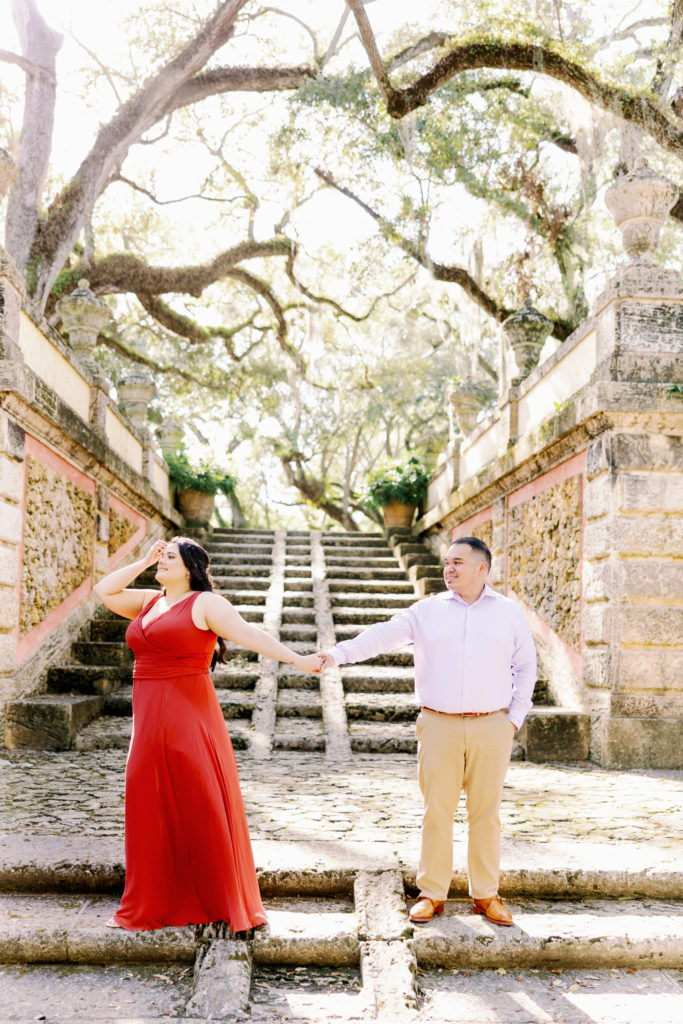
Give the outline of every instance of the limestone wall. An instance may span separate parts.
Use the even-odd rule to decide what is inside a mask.
[[[3,713],[6,700],[45,689],[48,666],[65,658],[72,642],[100,606],[91,592],[95,581],[155,538],[176,529],[182,519],[170,503],[167,470],[148,433],[133,424],[108,396],[108,384],[94,366],[77,355],[24,300],[24,282],[0,247],[0,736],[4,733]]]
[[[427,509],[413,529],[441,558],[450,540],[468,534],[482,537],[493,551],[491,583],[522,603],[538,646],[542,671],[556,704],[591,715],[591,756],[604,765],[627,767],[683,767],[683,587],[683,401],[671,381],[683,381],[683,284],[680,274],[643,263],[624,266],[597,301],[593,316],[534,371],[503,394],[495,411],[456,444],[434,473]]]

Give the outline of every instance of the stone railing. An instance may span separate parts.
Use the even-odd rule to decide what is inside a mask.
[[[0,716],[6,700],[44,688],[47,666],[61,658],[76,634],[96,609],[92,588],[98,578],[135,554],[140,546],[176,527],[182,520],[172,504],[167,467],[145,422],[147,404],[155,391],[152,380],[134,372],[118,384],[118,402],[109,397],[113,387],[91,357],[99,331],[110,315],[107,305],[93,295],[84,281],[56,307],[68,344],[26,300],[24,280],[0,246]],[[0,161],[0,186],[7,185],[6,161]]]
[[[538,366],[533,365],[550,325],[528,306],[502,326],[509,346],[515,343],[517,370],[492,413],[476,423],[477,386],[451,387],[452,411],[462,428],[433,474],[425,507],[413,530],[440,556],[458,536],[475,535],[488,542],[493,554],[491,582],[525,607],[538,647],[543,671],[556,704],[591,714],[591,757],[610,767],[683,767],[683,745],[679,742],[683,720],[683,606],[680,583],[683,528],[682,446],[683,398],[678,382],[683,381],[683,277],[652,262],[660,228],[676,198],[674,186],[642,165],[613,184],[605,197],[624,236],[629,259],[596,301],[591,317]]]

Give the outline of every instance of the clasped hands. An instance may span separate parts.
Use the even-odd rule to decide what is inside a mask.
[[[301,656],[297,659],[298,663],[294,666],[304,672],[315,674],[320,674],[325,669],[331,667],[335,664],[333,657],[328,652],[318,652],[305,656]]]

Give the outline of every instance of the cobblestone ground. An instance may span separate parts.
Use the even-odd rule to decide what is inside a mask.
[[[268,761],[238,753],[238,765],[258,865],[266,873],[279,867],[324,867],[334,861],[374,867],[397,856],[408,878],[416,864],[421,806],[413,755],[356,755],[346,762],[332,762],[315,753],[278,753]],[[680,808],[683,803],[683,773],[660,771],[609,772],[586,765],[535,765],[524,762],[510,766],[502,811],[504,833],[503,868],[509,872],[541,876],[544,870],[587,868],[616,878],[615,896],[628,872],[663,872],[665,881],[683,873]],[[683,1020],[683,973],[672,969],[473,969],[469,970],[417,969],[418,1007],[396,1017],[406,1024],[676,1024]],[[0,756],[0,868],[33,861],[122,864],[125,751],[91,752],[4,752]],[[0,1021],[106,1021],[112,1024],[152,1024],[161,1019],[198,1023],[182,1016],[192,987],[189,965],[122,965],[0,964]],[[254,966],[249,1012],[224,1019],[252,1024],[329,1024],[370,1020],[359,967]],[[463,828],[456,826],[456,872],[464,866]],[[461,827],[465,811],[461,804],[457,822]],[[448,911],[454,917],[457,899]]]
[[[289,843],[319,841],[388,844],[408,864],[416,854],[421,808],[413,755],[355,756],[348,762],[334,763],[317,754],[281,753],[266,761],[238,755],[239,772],[253,841],[278,839]],[[680,855],[683,773],[670,771],[610,772],[588,766],[537,765],[513,762],[508,773],[502,810],[506,849],[509,856],[515,848],[532,846],[541,854],[555,851],[613,847],[616,856],[645,855],[657,866],[673,866]],[[125,752],[112,750],[92,752],[6,752],[0,755],[0,832],[7,857],[13,836],[40,842],[40,837],[86,837],[102,840],[110,850],[122,848]],[[464,820],[464,808],[461,802],[457,820]]]

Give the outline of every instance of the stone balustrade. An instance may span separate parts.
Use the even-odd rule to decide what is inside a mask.
[[[556,704],[591,715],[591,757],[609,767],[683,767],[683,644],[683,600],[681,592],[681,553],[683,549],[683,399],[676,383],[683,381],[683,279],[680,273],[657,266],[652,259],[661,226],[678,194],[671,184],[641,164],[608,190],[607,200],[624,235],[628,258],[594,304],[592,315],[539,365],[534,366],[534,345],[518,339],[517,372],[493,411],[477,424],[471,412],[433,474],[425,507],[413,530],[441,557],[451,540],[470,534],[487,541],[494,555],[490,582],[523,605],[536,639],[543,677]],[[524,320],[531,320],[537,357],[543,325],[526,310],[516,317],[515,329],[524,334]]]
[[[62,658],[81,626],[92,616],[98,604],[92,593],[93,582],[157,537],[177,528],[182,520],[172,503],[167,467],[137,407],[132,418],[111,396],[112,385],[91,357],[99,331],[110,315],[106,304],[92,294],[85,280],[57,305],[70,343],[48,324],[26,298],[24,281],[9,257],[0,246],[0,720],[7,700],[44,689],[47,667]],[[12,176],[7,154],[0,152],[0,185],[6,187]]]

